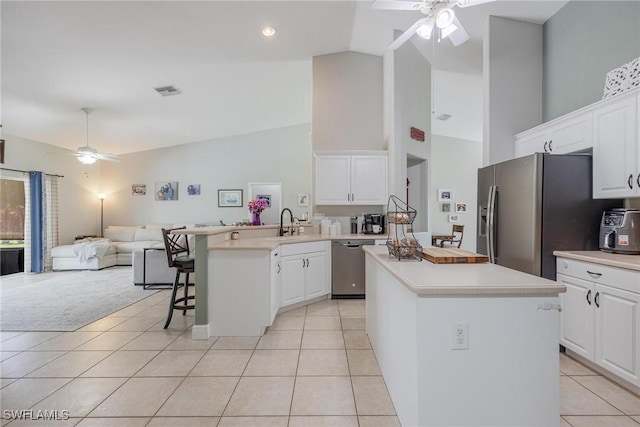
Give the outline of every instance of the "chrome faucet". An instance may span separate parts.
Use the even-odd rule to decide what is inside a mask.
[[[285,208],[281,210],[280,221],[279,236],[284,236],[285,233],[283,225],[283,219],[285,211],[289,212],[291,226],[290,224],[289,231],[292,236],[294,232],[293,222],[294,223],[292,212],[289,208]]]

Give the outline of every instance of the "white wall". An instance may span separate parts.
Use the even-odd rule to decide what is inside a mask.
[[[312,129],[314,150],[384,150],[382,134],[382,57],[354,52],[337,53],[313,57]]]
[[[431,66],[412,43],[406,43],[384,59],[393,62],[393,78],[392,82],[393,98],[388,102],[392,102],[393,144],[392,168],[389,173],[393,175],[393,187],[390,187],[390,193],[398,196],[401,200],[406,201],[406,179],[410,178],[410,205],[417,210],[417,217],[414,223],[414,231],[429,231],[429,205],[428,201],[431,149],[431,122],[430,107],[431,85]],[[420,142],[411,138],[410,132],[412,126],[425,132],[425,142]],[[410,173],[409,166],[413,169]]]
[[[97,163],[89,166],[81,164],[70,152],[59,147],[3,133],[5,144],[5,162],[2,167],[15,169],[41,171],[49,174],[64,175],[59,180],[59,209],[60,215],[59,230],[61,243],[71,243],[76,235],[99,234],[100,222],[100,204],[97,194],[101,192],[101,164]],[[16,174],[8,171],[2,171],[2,176],[16,176]]]
[[[483,133],[483,77],[479,74],[470,74],[437,70],[433,70],[433,98],[432,133],[449,137],[473,141],[482,141]],[[435,119],[442,114],[450,114],[452,117],[445,121]]]
[[[461,248],[467,250],[475,252],[476,248],[477,209],[477,171],[482,165],[482,144],[476,141],[470,141],[446,137],[434,134],[431,150],[432,157],[430,194],[432,234],[446,234],[450,232],[453,224],[448,222],[448,215],[456,212],[442,213],[442,202],[438,202],[438,189],[452,189],[455,195],[451,205],[454,211],[455,202],[466,203],[468,210],[464,213],[459,213],[460,220],[459,224],[465,226],[463,242]]]
[[[310,125],[306,124],[260,132],[123,155],[121,164],[103,163],[104,176],[102,190],[107,196],[105,203],[105,226],[156,223],[216,223],[221,220],[228,224],[249,218],[247,193],[249,182],[282,182],[282,206],[290,208],[297,217],[311,208],[297,206],[298,193],[311,193],[311,147],[309,141]],[[161,181],[179,181],[178,201],[155,201],[154,196],[154,183]],[[243,189],[243,207],[218,207],[218,189]],[[146,196],[132,196],[131,184],[145,184],[147,189]],[[194,196],[187,195],[186,187],[190,184],[201,184],[201,195]]]
[[[491,16],[486,22],[483,49],[484,79],[483,138],[484,144],[483,161],[485,165],[493,164],[513,158],[514,150],[514,135],[540,124],[542,119],[542,25]]]

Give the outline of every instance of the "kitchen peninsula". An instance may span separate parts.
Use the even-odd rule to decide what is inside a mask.
[[[559,417],[558,339],[560,323],[558,294],[566,290],[562,284],[492,264],[438,264],[389,258],[386,247],[365,247],[367,287],[366,327],[373,349],[402,425],[413,426],[460,426],[489,425],[493,426],[558,425]]]

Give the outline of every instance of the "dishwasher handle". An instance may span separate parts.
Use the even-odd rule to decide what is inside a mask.
[[[355,244],[343,243],[341,245],[344,247],[351,249],[359,248],[363,245],[359,244]]]

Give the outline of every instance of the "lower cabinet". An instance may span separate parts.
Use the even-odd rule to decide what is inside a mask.
[[[566,294],[560,294],[561,306],[561,331],[560,344],[636,386],[640,386],[640,272],[561,258],[557,258],[557,281],[563,283],[567,289]]]
[[[324,295],[329,293],[329,282],[327,248],[327,242],[309,242],[311,243],[291,244],[281,246],[282,257],[281,262],[281,306],[286,306]]]

